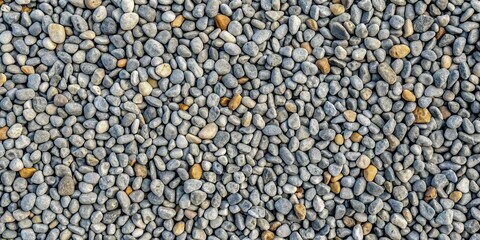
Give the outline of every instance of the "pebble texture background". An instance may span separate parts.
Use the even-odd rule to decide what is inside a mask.
[[[2,239],[233,239],[322,239],[480,239],[480,85],[480,46],[479,42],[480,2],[476,0],[164,0],[0,0],[0,235]]]

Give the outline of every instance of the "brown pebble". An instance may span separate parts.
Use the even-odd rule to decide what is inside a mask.
[[[330,187],[332,192],[336,194],[339,194],[341,189],[340,182],[333,182],[329,184]]]
[[[158,86],[158,81],[151,78],[150,77],[147,81],[152,87],[153,88],[157,88]]]
[[[338,182],[342,179],[344,175],[341,173],[339,175],[335,176],[332,177],[330,181],[333,182]]]
[[[228,106],[229,109],[233,111],[237,109],[239,106],[241,102],[242,98],[241,94],[235,93],[233,97],[230,100]]]
[[[374,165],[370,165],[370,166],[363,170],[366,181],[370,182],[374,180],[376,175],[378,171],[376,167]]]
[[[127,186],[126,190],[125,188],[125,192],[128,196],[129,195],[133,192],[133,190],[131,186]]]
[[[189,106],[185,104],[181,103],[179,105],[179,109],[185,111],[187,111],[189,108]]]
[[[1,127],[0,130],[0,141],[7,140],[8,138],[7,134],[8,128],[7,126],[3,126],[5,127]]]
[[[318,30],[318,26],[317,22],[313,19],[309,19],[305,21],[307,22],[306,23],[307,27],[315,31]]]
[[[276,231],[278,228],[279,227],[282,225],[281,222],[277,221],[275,222],[274,222],[270,225],[270,229],[268,230],[272,231]]]
[[[243,77],[238,79],[238,84],[242,85],[248,82],[249,80],[249,78],[247,77]]]
[[[443,119],[448,119],[451,115],[451,113],[447,106],[442,106],[440,107],[439,108],[439,109],[442,115]]]
[[[409,223],[412,222],[413,218],[413,217],[409,209],[408,208],[404,208],[402,211],[402,214],[407,222]]]
[[[185,19],[184,16],[180,15],[179,15],[174,19],[175,20],[171,22],[171,27],[176,28],[181,27]]]
[[[230,99],[226,97],[222,97],[220,101],[221,106],[225,107],[228,106]]]
[[[261,240],[273,240],[275,237],[274,233],[272,231],[266,230],[261,234]]]
[[[417,106],[415,110],[414,109],[413,114],[415,118],[415,123],[419,124],[428,123],[429,123],[431,119],[431,115],[427,108],[421,108]]]
[[[350,139],[352,142],[357,143],[361,142],[361,141],[363,137],[357,132],[353,132],[350,138]]]
[[[402,93],[402,98],[406,101],[410,102],[414,102],[416,101],[416,97],[415,96],[410,90],[406,89],[404,89]]]
[[[147,167],[144,165],[138,164],[138,163],[134,165],[134,170],[137,177],[140,177],[145,178],[147,175]]]
[[[34,168],[24,168],[20,170],[19,173],[22,178],[29,178],[33,176],[33,175],[37,170]]]
[[[456,203],[462,198],[463,194],[462,192],[458,191],[452,191],[454,192],[450,193],[449,198]]]
[[[437,191],[435,187],[430,186],[425,193],[424,198],[425,201],[429,201],[436,198],[437,196]]]
[[[335,137],[335,143],[338,145],[343,145],[344,141],[344,138],[342,134],[337,134]]]
[[[295,196],[299,199],[303,198],[304,196],[304,192],[303,188],[299,187],[297,187],[297,189],[295,193]]]
[[[410,52],[410,47],[404,44],[397,44],[399,45],[395,45],[390,48],[389,53],[391,57],[399,59],[402,58],[406,57]]]
[[[97,8],[98,7],[102,4],[102,0],[88,0],[90,1],[85,1],[85,4],[87,8],[92,9],[92,10]]]
[[[35,73],[35,71],[33,67],[31,66],[23,66],[22,65],[21,70],[24,74],[29,75]]]
[[[305,49],[306,49],[308,54],[311,54],[313,50],[311,47],[309,42],[303,42],[300,46]]]
[[[351,110],[347,110],[343,112],[343,115],[345,119],[349,122],[355,122],[357,115],[357,113]]]
[[[438,40],[443,37],[444,34],[446,33],[445,28],[441,27],[439,27],[439,29],[437,33],[435,34],[435,38]]]
[[[197,179],[197,180],[201,178],[203,173],[203,170],[200,164],[199,163],[195,163],[190,169],[189,174],[191,179]]]
[[[366,100],[370,99],[371,95],[372,97],[372,90],[368,88],[365,88],[360,91],[360,95],[363,100]]]
[[[330,173],[326,171],[323,173],[323,175],[324,183],[326,184],[330,183],[332,177]]]
[[[367,235],[371,232],[372,228],[372,224],[370,222],[366,222],[362,224],[362,230],[364,235]]]
[[[306,207],[302,204],[295,204],[294,206],[294,210],[295,214],[299,220],[304,220],[306,217]]]
[[[125,59],[119,59],[117,62],[117,67],[122,68],[124,68],[125,67],[127,63],[127,59],[123,58]]]
[[[229,17],[228,17],[224,15],[220,14],[215,17],[215,22],[216,26],[220,28],[222,30],[226,30],[228,26],[231,21]]]
[[[345,7],[341,4],[332,4],[330,7],[331,12],[336,16],[340,15],[345,12]]]
[[[330,71],[330,66],[329,62],[327,58],[323,58],[316,61],[316,65],[323,75],[324,74],[328,74]]]
[[[356,224],[354,219],[348,216],[344,216],[343,218],[343,222],[345,225],[346,226],[350,228],[354,226],[356,225],[354,224]]]

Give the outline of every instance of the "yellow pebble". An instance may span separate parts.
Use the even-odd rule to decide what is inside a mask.
[[[376,167],[373,165],[368,166],[365,170],[364,168],[364,175],[365,179],[369,182],[373,181],[378,171]]]
[[[410,90],[406,89],[404,89],[402,93],[402,98],[406,101],[410,102],[414,102],[416,101],[416,97],[415,96]]]
[[[406,57],[410,52],[410,48],[407,45],[403,44],[393,45],[389,52],[390,56],[397,59]]]
[[[241,94],[235,93],[233,97],[231,98],[233,99],[230,99],[228,106],[229,109],[233,111],[237,109],[239,106],[241,102],[242,98]]]
[[[341,4],[332,4],[330,7],[331,12],[336,16],[340,15],[345,12],[345,7]]]
[[[336,194],[339,194],[341,189],[340,182],[333,182],[329,184],[330,187],[332,192]]]
[[[454,192],[450,193],[449,198],[456,203],[457,202],[461,199],[463,194],[461,193],[463,192],[457,191],[452,191]]]
[[[171,26],[175,28],[181,27],[185,19],[184,16],[180,15],[179,15],[174,19],[175,20],[171,22]]]
[[[316,65],[323,75],[324,74],[328,74],[330,71],[330,66],[329,62],[327,58],[323,58],[316,61]]]
[[[125,189],[125,193],[128,195],[130,195],[133,191],[132,187],[130,186],[129,186]]]
[[[344,141],[344,139],[343,135],[339,134],[338,133],[335,137],[335,143],[338,145],[343,145]]]
[[[344,111],[343,115],[345,119],[349,122],[355,122],[357,115],[357,113],[351,110],[347,110],[345,111]]]
[[[352,142],[359,143],[362,139],[363,137],[357,132],[353,132],[350,138],[350,139]]]
[[[220,28],[222,30],[226,30],[230,22],[231,21],[229,17],[228,17],[224,15],[220,14],[215,17],[215,22],[216,26]]]
[[[190,178],[193,179],[200,179],[202,177],[203,171],[203,170],[200,164],[199,163],[195,163],[191,168],[189,174],[190,172]]]
[[[19,173],[22,178],[29,178],[33,176],[33,175],[37,170],[34,168],[24,168],[20,170]]]
[[[340,174],[331,178],[331,182],[336,182],[340,181],[343,177],[344,176],[341,172]]]

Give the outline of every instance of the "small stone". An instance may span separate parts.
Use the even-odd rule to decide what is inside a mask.
[[[236,93],[235,93],[233,97],[230,100],[228,104],[228,108],[233,111],[237,109],[239,106],[242,100],[242,96],[240,94]]]
[[[369,165],[370,167],[371,159],[367,156],[362,154],[357,160],[356,163],[357,167],[359,167],[361,169],[366,169]]]
[[[276,237],[275,236],[273,232],[269,230],[265,230],[261,235],[261,240],[272,240]]]
[[[173,28],[177,28],[181,27],[183,23],[185,20],[184,16],[180,15],[179,15],[174,19],[175,20],[170,23]]]
[[[29,178],[33,176],[33,175],[36,171],[36,169],[34,168],[24,168],[20,170],[19,173],[22,178]]]
[[[2,141],[8,139],[7,130],[8,132],[8,127],[4,126],[5,127],[1,127],[0,130],[0,141]]]
[[[147,82],[140,82],[138,86],[140,94],[143,96],[149,96],[153,90],[152,86]]]
[[[329,184],[330,187],[332,192],[336,194],[339,194],[341,189],[340,182],[333,182]]]
[[[363,173],[364,171],[364,176],[367,181],[370,182],[374,180],[378,170],[377,169],[374,165],[371,165],[369,166],[365,169],[364,169]]]
[[[294,206],[294,210],[295,214],[299,220],[304,220],[306,217],[306,207],[302,204],[295,204]]]
[[[50,39],[55,43],[62,43],[64,42],[66,38],[66,34],[65,29],[62,25],[53,23],[52,23],[48,25],[48,31]]]
[[[198,137],[205,140],[209,140],[213,139],[216,135],[218,131],[218,126],[214,123],[210,123],[208,124],[202,128],[203,129],[199,132]]]
[[[102,0],[85,0],[85,6],[90,9],[92,9],[92,10],[97,8],[98,7],[102,4]]]
[[[307,27],[315,31],[318,30],[318,23],[313,19],[307,19],[306,22]]]
[[[367,235],[371,232],[372,228],[372,224],[370,222],[366,222],[362,224],[362,227],[363,235]]]
[[[21,124],[17,123],[13,125],[8,129],[7,136],[12,139],[16,139],[20,137],[22,133],[23,130],[23,126]]]
[[[437,191],[435,187],[430,186],[425,193],[424,198],[424,200],[428,202],[429,201],[436,198],[437,196]]]
[[[393,45],[389,52],[390,56],[394,58],[403,58],[407,56],[410,52],[410,49],[407,45],[403,44]]]
[[[35,73],[35,69],[31,66],[22,66],[21,69],[22,72],[27,75],[31,75],[31,74]]]
[[[403,27],[403,35],[405,38],[410,36],[414,33],[413,24],[411,20],[410,19],[406,19]]]
[[[335,143],[338,145],[343,145],[344,141],[344,138],[342,134],[337,134],[335,137]]]
[[[7,80],[7,78],[5,74],[4,73],[0,73],[0,87],[2,87]]]
[[[181,103],[179,105],[179,109],[183,111],[187,111],[189,108],[189,106],[185,104]]]
[[[223,97],[220,99],[220,105],[223,107],[227,107],[229,103],[230,99],[231,98]]]
[[[404,89],[402,93],[402,98],[406,101],[410,102],[414,102],[416,101],[416,97],[415,96],[410,90],[406,89]]]
[[[419,107],[417,106],[413,112],[413,114],[415,118],[415,123],[419,124],[428,123],[429,123],[431,119],[431,115],[428,109]]]
[[[324,74],[328,74],[330,71],[330,66],[329,62],[327,58],[323,58],[316,61],[316,65],[323,75]]]
[[[381,63],[378,67],[378,72],[379,74],[382,78],[384,80],[388,83],[390,84],[394,84],[397,80],[397,76],[393,69],[387,64],[385,63]]]
[[[59,182],[57,187],[58,191],[58,194],[61,196],[70,196],[74,193],[75,189],[75,184],[74,180],[71,176],[67,175],[68,176],[64,176]]]
[[[173,232],[174,235],[177,236],[181,235],[184,232],[185,228],[185,223],[181,221],[179,222],[178,222],[174,225]]]
[[[130,195],[133,191],[132,187],[130,186],[129,186],[125,189],[125,193],[128,195]]]
[[[171,75],[172,71],[170,64],[166,63],[165,63],[158,65],[155,69],[155,73],[159,75],[160,77],[165,78]]]
[[[127,63],[127,59],[119,59],[117,62],[117,67],[122,68],[124,68],[125,67]]]
[[[341,4],[332,4],[330,7],[330,9],[333,14],[337,16],[345,12],[345,7]]]
[[[216,26],[220,28],[222,30],[226,30],[228,26],[231,21],[229,17],[221,14],[217,14],[219,15],[215,16],[215,22]]]
[[[463,194],[461,191],[452,191],[454,192],[450,193],[449,198],[456,203],[457,202],[462,198]]]
[[[202,177],[203,171],[203,170],[200,164],[199,163],[195,163],[190,169],[189,174],[190,174],[190,178],[195,179],[200,179]]]
[[[134,29],[137,25],[139,21],[139,15],[136,13],[131,12],[129,13],[125,13],[121,16],[120,21],[120,26],[122,30],[128,31]]]
[[[353,133],[352,134],[350,138],[351,141],[355,143],[359,143],[362,139],[364,137],[357,132],[355,132]]]
[[[343,112],[343,115],[345,119],[349,122],[355,122],[357,115],[357,113],[351,110],[347,110]]]
[[[141,177],[143,178],[147,177],[147,167],[144,165],[139,164],[135,164],[134,167],[135,174],[137,177]]]

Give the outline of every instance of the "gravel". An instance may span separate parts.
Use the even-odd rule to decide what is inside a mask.
[[[480,239],[480,116],[480,1],[416,1],[344,0],[340,1],[218,0],[196,1],[89,0],[45,1],[0,1],[0,235],[2,239],[288,239]]]

